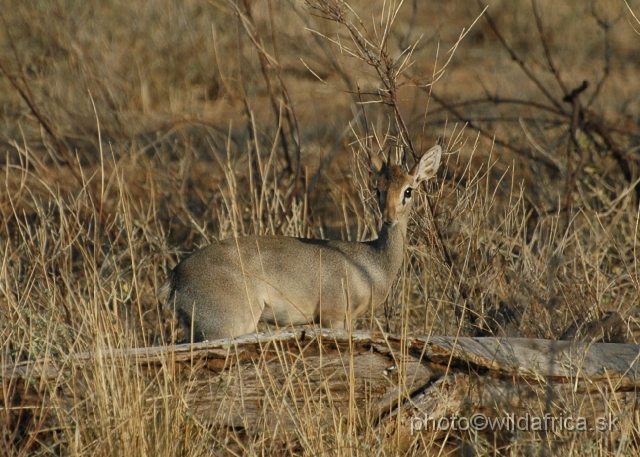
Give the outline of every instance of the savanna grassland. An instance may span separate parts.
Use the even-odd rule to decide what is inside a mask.
[[[337,419],[318,433],[302,427],[287,447],[265,447],[266,437],[257,435],[235,443],[227,431],[197,421],[180,398],[185,385],[169,370],[157,382],[165,386],[163,409],[145,400],[148,379],[134,367],[95,362],[67,369],[69,359],[80,353],[169,344],[179,338],[171,312],[163,310],[157,296],[169,270],[189,253],[212,240],[256,233],[363,241],[376,235],[379,220],[366,152],[383,153],[410,164],[433,144],[440,143],[446,152],[439,174],[419,196],[410,226],[404,266],[385,305],[358,319],[354,327],[404,334],[519,337],[640,343],[640,273],[638,266],[640,179],[640,36],[638,1],[530,1],[442,2],[239,0],[129,1],[5,0],[0,12],[0,367],[28,361],[47,361],[65,375],[29,386],[42,398],[43,409],[21,408],[14,381],[4,383],[0,406],[0,453],[11,455],[201,455],[230,453],[315,455],[394,454],[394,437],[375,437],[366,421],[346,431]],[[525,448],[514,442],[474,447],[471,437],[452,437],[447,449],[489,455],[554,453],[560,444],[567,455],[632,455],[638,452],[638,410],[625,421],[627,433],[613,443],[588,435],[543,436]]]

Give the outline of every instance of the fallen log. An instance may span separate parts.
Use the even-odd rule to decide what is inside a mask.
[[[560,433],[585,426],[589,432],[608,433],[608,439],[615,439],[629,427],[637,429],[638,391],[640,384],[640,347],[636,345],[509,338],[460,338],[440,336],[401,336],[365,331],[335,331],[313,328],[297,328],[196,344],[87,352],[48,361],[30,361],[0,367],[3,388],[0,394],[0,409],[23,407],[47,412],[51,392],[41,387],[54,384],[56,398],[67,398],[70,403],[91,399],[91,380],[107,367],[133,371],[145,380],[144,400],[149,408],[161,409],[175,395],[186,404],[187,412],[203,423],[232,430],[235,436],[264,436],[294,439],[299,428],[333,426],[337,423],[355,427],[365,423],[382,433],[397,435],[400,447],[407,448],[420,442],[439,440],[454,433],[491,433],[503,436],[519,432]],[[67,380],[85,371],[93,373],[73,382]],[[487,425],[469,423],[474,418],[484,418]]]

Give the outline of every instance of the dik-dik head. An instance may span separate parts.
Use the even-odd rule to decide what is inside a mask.
[[[406,222],[412,207],[413,192],[421,182],[431,178],[435,175],[439,167],[442,151],[441,146],[437,145],[428,150],[413,167],[408,173],[404,172],[401,166],[387,163],[378,156],[370,154],[370,164],[377,178],[377,184],[378,200],[384,223],[391,226],[395,225],[400,221]]]

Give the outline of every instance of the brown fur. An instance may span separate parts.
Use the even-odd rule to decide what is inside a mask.
[[[318,323],[324,327],[341,328],[350,325],[351,320],[385,300],[403,260],[407,224],[413,200],[404,193],[409,188],[416,188],[418,183],[435,175],[440,162],[441,148],[437,146],[428,151],[410,172],[406,173],[397,165],[387,165],[378,159],[372,158],[372,166],[378,177],[379,202],[383,217],[383,224],[377,239],[363,243],[342,241],[304,239],[273,236],[253,236],[224,240],[200,249],[178,264],[170,274],[169,281],[160,291],[166,298],[166,305],[176,310],[179,318],[192,331],[195,340],[226,338],[254,332],[260,320],[279,326]]]

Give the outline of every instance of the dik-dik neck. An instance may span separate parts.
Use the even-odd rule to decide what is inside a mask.
[[[394,280],[398,270],[402,264],[404,253],[407,225],[407,221],[399,220],[396,224],[391,224],[383,223],[382,227],[379,233],[378,238],[373,244],[378,254],[381,258],[381,262],[384,269],[390,273],[390,283]]]

